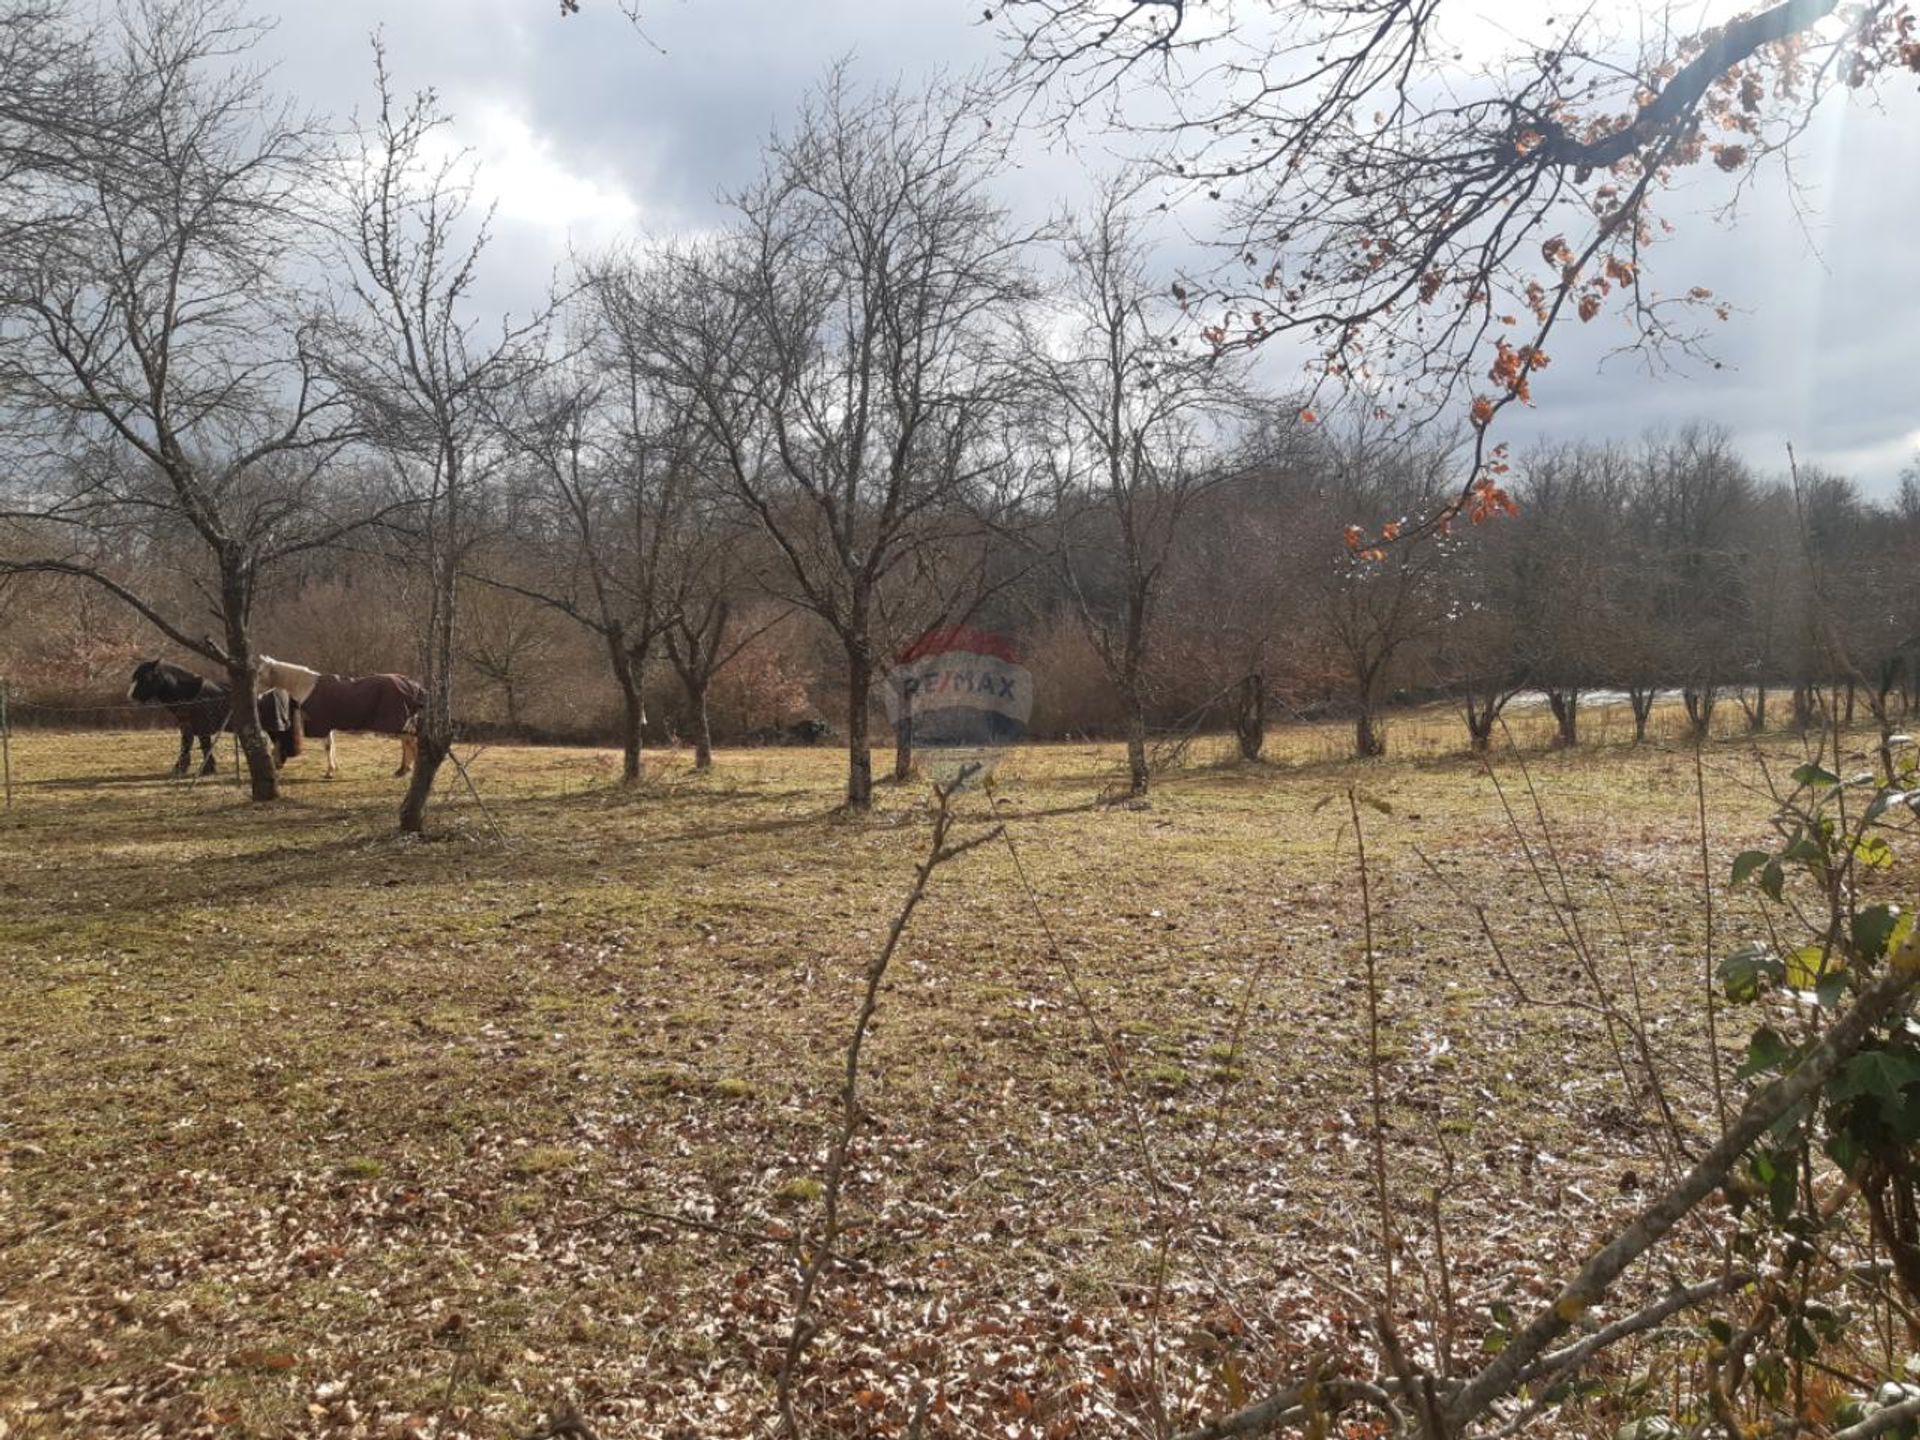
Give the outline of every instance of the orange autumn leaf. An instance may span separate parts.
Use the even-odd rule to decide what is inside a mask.
[[[1487,477],[1483,477],[1473,483],[1468,510],[1470,522],[1479,525],[1502,514],[1515,517],[1519,512],[1518,506],[1507,492]]]

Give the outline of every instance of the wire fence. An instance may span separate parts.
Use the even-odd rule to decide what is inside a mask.
[[[12,812],[31,781],[18,771],[14,743],[17,732],[135,731],[180,733],[178,720],[164,707],[129,701],[91,703],[21,701],[5,677],[0,677],[0,787],[4,793],[4,812]],[[245,787],[250,783],[238,736],[229,726],[214,737],[214,745],[228,753],[225,772],[204,773],[191,763],[176,782],[191,788],[203,783]],[[506,829],[486,803],[468,767],[489,747],[484,742],[464,756],[451,746],[446,757],[488,829],[498,841],[509,838]]]
[[[0,773],[4,778],[4,810],[14,810],[17,795],[30,783],[17,769],[15,739],[23,732],[127,731],[179,733],[179,723],[165,707],[124,700],[77,703],[65,699],[56,703],[23,700],[4,677],[0,677]],[[228,751],[226,774],[204,775],[192,767],[181,777],[189,787],[204,781],[242,785],[246,779],[238,738],[229,728],[215,737],[215,745]]]
[[[154,730],[175,728],[175,722],[165,709],[128,700],[94,703],[49,703],[24,700],[13,694],[8,707],[14,730],[38,729],[57,730],[90,729]]]

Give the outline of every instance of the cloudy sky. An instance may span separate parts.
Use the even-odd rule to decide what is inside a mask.
[[[266,45],[279,85],[319,112],[342,118],[369,99],[371,31],[382,29],[396,81],[405,89],[434,88],[456,117],[458,135],[481,163],[481,187],[498,205],[490,297],[501,306],[529,305],[572,249],[711,226],[721,218],[719,194],[751,177],[762,141],[831,62],[849,55],[862,78],[912,83],[936,70],[991,64],[1001,43],[974,0],[648,0],[643,37],[608,0],[586,0],[585,13],[562,20],[555,0],[259,0],[279,21]],[[1831,104],[1798,150],[1796,190],[1769,170],[1730,224],[1713,219],[1728,193],[1715,176],[1666,201],[1661,212],[1678,226],[1657,272],[1669,291],[1705,283],[1738,311],[1713,337],[1720,370],[1694,362],[1651,376],[1635,357],[1605,358],[1623,336],[1600,322],[1556,343],[1554,370],[1536,384],[1538,407],[1511,428],[1510,438],[1630,438],[1651,427],[1704,418],[1727,426],[1760,469],[1783,469],[1787,444],[1885,494],[1920,449],[1920,310],[1914,301],[1920,242],[1920,96],[1911,79],[1887,81],[1874,98]],[[1113,159],[1110,140],[1085,132],[1072,144],[1037,134],[1022,143],[1006,187],[1008,203],[1037,217],[1066,202]]]

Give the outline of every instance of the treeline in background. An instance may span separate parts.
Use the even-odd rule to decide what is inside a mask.
[[[1577,743],[1583,702],[1629,703],[1637,739],[1661,696],[1682,703],[1689,724],[1763,728],[1807,723],[1823,689],[1850,718],[1881,702],[1903,718],[1920,702],[1920,477],[1909,474],[1890,503],[1869,498],[1847,477],[1803,469],[1797,478],[1757,476],[1717,431],[1704,427],[1623,444],[1553,446],[1520,458],[1511,481],[1519,516],[1396,542],[1383,560],[1355,561],[1342,537],[1345,521],[1372,526],[1427,513],[1447,500],[1445,457],[1320,436],[1290,461],[1237,474],[1196,497],[1171,541],[1148,623],[1140,689],[1149,736],[1244,727],[1253,684],[1269,721],[1340,719],[1354,724],[1356,751],[1385,750],[1388,712],[1401,704],[1449,701],[1459,710],[1461,747],[1488,744],[1506,704],[1523,694],[1550,707],[1560,743]],[[622,702],[603,638],[553,602],[576,576],[575,538],[550,515],[537,473],[507,470],[489,492],[487,534],[473,547],[457,635],[461,719],[472,734],[540,741],[618,743]],[[778,591],[779,558],[769,540],[744,522],[726,527],[725,577],[707,620],[721,660],[703,690],[688,685],[663,645],[643,677],[647,740],[693,745],[703,726],[717,745],[797,739],[810,718],[845,736],[847,668],[830,628]],[[1013,636],[1036,685],[1030,734],[1039,739],[1125,738],[1131,706],[1103,656],[1099,620],[1124,610],[1125,578],[1112,553],[1119,540],[1081,518],[1066,568],[1049,552],[1056,516],[1034,516],[1038,536],[991,536],[994,590],[967,590],[948,608]],[[262,648],[341,674],[415,666],[423,578],[373,537],[315,554],[261,600]],[[0,673],[53,723],[74,723],[120,694],[134,658],[172,649],[113,595],[74,580],[36,576],[0,591]],[[138,533],[124,538],[114,562],[130,586],[191,601],[194,547]]]

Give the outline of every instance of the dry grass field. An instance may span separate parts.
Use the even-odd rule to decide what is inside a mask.
[[[333,784],[312,755],[294,763],[283,804],[256,810],[226,781],[168,782],[169,734],[15,736],[16,795],[0,843],[0,1436],[526,1436],[565,1398],[602,1438],[764,1434],[863,967],[881,943],[930,831],[925,787],[887,787],[872,818],[836,814],[841,758],[833,751],[728,751],[705,777],[668,755],[628,794],[610,752],[492,747],[471,757],[483,809],[449,773],[428,844],[397,838],[391,743],[348,740]],[[902,1434],[922,1394],[929,1436],[1151,1434],[1156,1406],[1190,1420],[1282,1370],[1356,1351],[1379,1283],[1379,1225],[1370,1200],[1363,926],[1345,787],[1362,785],[1382,977],[1390,1175],[1408,1269],[1430,1274],[1437,1214],[1468,1348],[1659,1179],[1648,1097],[1626,1086],[1597,1017],[1555,1002],[1589,993],[1561,926],[1578,923],[1620,994],[1636,985],[1688,1128],[1707,1130],[1694,752],[1665,742],[1550,754],[1531,715],[1494,771],[1544,867],[1564,866],[1572,906],[1548,905],[1489,777],[1457,750],[1458,722],[1441,715],[1395,722],[1396,758],[1347,765],[1336,728],[1277,731],[1271,764],[1229,765],[1204,741],[1141,808],[1096,803],[1120,773],[1112,748],[1035,746],[1008,757],[994,795],[962,799],[968,830],[994,805],[1010,836],[941,870],[898,955],[870,1045],[842,1260],[824,1289],[801,1403],[819,1435]],[[1791,736],[1716,742],[1704,761],[1715,869],[1765,830],[1760,763],[1799,755]],[[1498,967],[1468,901],[1481,905],[1528,1004]],[[1737,906],[1719,917],[1723,950],[1758,922]],[[1558,862],[1541,848],[1526,775],[1539,793]],[[1409,1279],[1401,1300],[1413,1328],[1433,1301]],[[1913,889],[1910,858],[1887,883]]]

